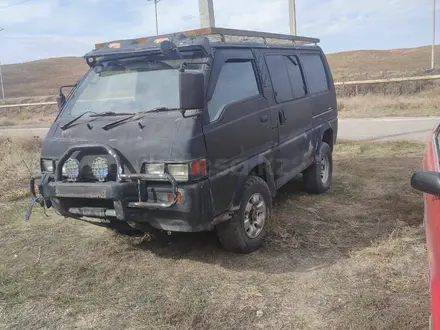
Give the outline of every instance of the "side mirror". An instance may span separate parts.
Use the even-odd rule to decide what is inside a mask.
[[[184,110],[201,109],[205,108],[205,79],[203,73],[199,72],[191,72],[186,71],[182,72],[179,72],[179,87],[180,105],[180,109]]]
[[[422,192],[436,196],[440,196],[440,173],[436,172],[424,171],[418,171],[413,174],[411,181],[411,186],[415,189]]]
[[[58,110],[61,111],[66,101],[66,98],[64,94],[60,91],[60,92],[57,97],[57,100]]]
[[[59,90],[59,95],[58,93],[57,100],[58,110],[61,111],[66,101],[66,98],[64,94],[63,93],[63,88],[76,88],[77,84],[78,86],[79,80],[77,83],[73,85],[69,85],[61,86]]]

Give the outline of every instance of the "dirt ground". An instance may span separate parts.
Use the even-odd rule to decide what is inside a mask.
[[[301,181],[297,180],[283,188],[275,202],[273,216],[267,241],[263,249],[250,255],[234,255],[221,250],[214,234],[186,234],[148,238],[119,236],[110,231],[72,220],[64,220],[50,212],[46,218],[38,208],[29,224],[23,221],[28,200],[23,200],[28,169],[20,170],[23,157],[31,173],[38,165],[38,142],[2,140],[0,144],[0,171],[8,170],[0,182],[3,189],[0,205],[0,329],[58,328],[139,329],[411,329],[427,329],[430,310],[427,261],[422,224],[423,210],[422,196],[410,188],[409,177],[420,166],[424,145],[409,143],[362,143],[342,142],[336,147],[334,181],[332,188],[326,195],[312,196],[301,192]],[[17,181],[22,185],[11,194],[6,194]]]

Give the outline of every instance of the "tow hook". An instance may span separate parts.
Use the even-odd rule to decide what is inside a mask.
[[[46,216],[48,216],[46,212],[44,198],[42,195],[38,195],[37,197],[32,198],[31,202],[30,203],[24,220],[26,221],[24,222],[29,222],[32,213],[33,207],[34,209],[35,204],[39,204],[43,209]]]
[[[30,202],[29,206],[24,219],[25,222],[29,222],[34,206],[37,204],[43,208],[43,210],[44,214],[48,217],[47,213],[46,213],[46,201],[44,197],[41,192],[43,191],[43,185],[48,184],[48,183],[51,179],[51,175],[49,174],[44,174],[39,176],[33,177],[30,180],[29,187],[30,191],[33,196],[33,197]],[[39,179],[41,179],[41,180],[38,188],[39,192],[38,195],[35,190],[35,181]],[[51,205],[47,205],[49,208],[50,206]]]

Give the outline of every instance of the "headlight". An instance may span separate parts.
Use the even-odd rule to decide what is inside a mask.
[[[169,164],[168,167],[168,171],[176,180],[177,181],[188,181],[189,177],[188,165],[186,164]]]
[[[41,159],[41,171],[44,172],[49,172],[53,173],[54,171],[54,161],[50,159]]]
[[[165,164],[161,163],[163,164],[145,164],[145,173],[151,175],[159,175],[164,173],[165,169]]]

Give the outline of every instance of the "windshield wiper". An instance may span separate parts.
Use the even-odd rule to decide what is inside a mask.
[[[93,117],[99,117],[116,116],[134,115],[136,114],[134,113],[128,113],[110,112],[105,112],[101,113],[96,113],[90,116]]]
[[[139,112],[139,114],[153,113],[156,112],[171,111],[180,110],[177,108],[159,107],[157,108],[156,108],[149,110]]]
[[[133,114],[125,114],[129,116],[122,119],[109,123],[103,126],[102,125],[102,129],[107,130],[117,126],[122,123],[134,117],[135,116],[134,112]]]
[[[92,111],[89,110],[76,117],[61,127],[62,130],[66,130],[68,128],[72,126],[72,124],[73,124],[84,116],[89,113],[97,114],[96,112]]]
[[[151,110],[149,110],[141,111],[135,114],[133,113],[128,113],[124,115],[129,115],[129,117],[124,118],[120,120],[102,126],[102,129],[107,130],[115,127],[131,119],[138,120],[142,118],[149,113],[160,112],[178,110],[180,110],[177,108],[158,107]],[[92,116],[96,118],[96,115]]]
[[[76,117],[61,127],[62,130],[65,130],[70,127],[76,122],[87,114],[91,113],[93,114],[89,117],[98,117],[115,116],[136,115],[133,113],[124,113],[108,112],[98,113],[94,111],[91,111],[89,110]]]

